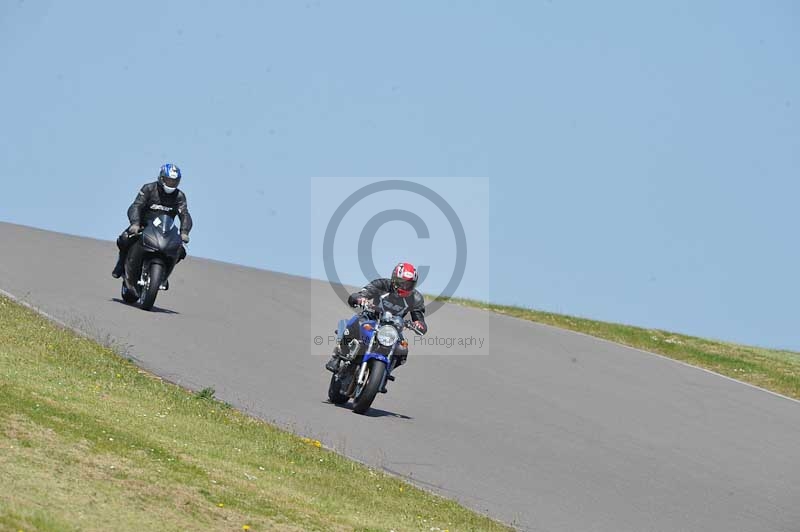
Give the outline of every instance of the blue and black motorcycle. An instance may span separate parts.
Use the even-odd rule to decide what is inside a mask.
[[[393,380],[390,373],[392,366],[392,359],[398,345],[407,346],[407,341],[403,338],[402,331],[407,328],[420,335],[411,321],[404,321],[402,315],[396,315],[383,308],[383,298],[377,306],[370,305],[362,307],[362,311],[348,320],[340,320],[337,329],[337,343],[341,346],[345,337],[352,338],[346,346],[341,347],[339,369],[332,375],[328,392],[329,399],[333,404],[342,405],[353,399],[353,411],[360,414],[367,412],[379,392],[385,389],[386,380]]]

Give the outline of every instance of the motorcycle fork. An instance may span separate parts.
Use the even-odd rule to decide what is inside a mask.
[[[392,357],[396,349],[397,343],[392,346],[391,352],[387,355],[387,368],[383,376],[379,390],[385,389],[385,385],[388,378],[392,369]]]
[[[363,360],[362,356],[362,362],[359,364],[359,368],[353,379],[346,395],[352,396],[355,392],[358,387],[363,385],[364,374],[366,370],[367,364]],[[375,335],[373,335],[364,353],[370,352],[371,349],[375,340]]]
[[[358,377],[356,383],[362,386],[366,383],[363,382],[365,372],[368,364],[362,361]],[[373,334],[370,341],[369,345],[367,347],[366,353],[372,352],[372,348],[374,344],[375,340],[375,334]]]
[[[147,290],[149,283],[149,267],[155,257],[151,258],[145,258],[142,263],[142,267],[139,279],[136,284],[142,288],[139,290]],[[168,280],[176,264],[176,261],[163,260],[159,257],[159,261],[164,268],[165,273],[164,277],[161,281],[162,285]],[[160,286],[158,290],[163,290]]]
[[[149,272],[150,260],[146,259],[142,261],[140,276],[137,284],[140,288],[140,294],[147,289],[149,282]]]

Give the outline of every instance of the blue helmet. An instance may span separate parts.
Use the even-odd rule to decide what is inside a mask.
[[[167,193],[172,194],[177,188],[181,179],[181,171],[177,165],[170,163],[168,163],[161,166],[158,178],[159,182]]]

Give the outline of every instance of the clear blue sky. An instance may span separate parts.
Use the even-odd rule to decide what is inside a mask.
[[[111,240],[126,224],[124,212],[137,190],[166,160],[180,164],[196,225],[190,251],[196,255],[306,275],[316,273],[311,259],[313,176],[355,176],[365,180],[389,177],[474,177],[488,180],[489,196],[476,197],[488,213],[487,244],[488,278],[482,287],[461,286],[460,295],[767,346],[800,349],[797,218],[800,184],[800,7],[797,2],[365,2],[302,1],[294,2],[60,2],[12,0],[0,3],[0,183],[0,219]],[[235,238],[222,238],[235,220],[243,229]],[[346,271],[345,280],[360,283],[358,271]],[[453,186],[454,202],[471,196]]]

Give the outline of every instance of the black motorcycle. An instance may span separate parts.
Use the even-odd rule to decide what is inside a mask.
[[[168,279],[181,255],[183,244],[174,217],[163,214],[153,219],[141,232],[129,237],[140,239],[131,245],[125,265],[125,273],[122,284],[121,296],[124,301],[130,303],[138,303],[143,310],[151,310],[154,304],[159,290],[169,290]]]

